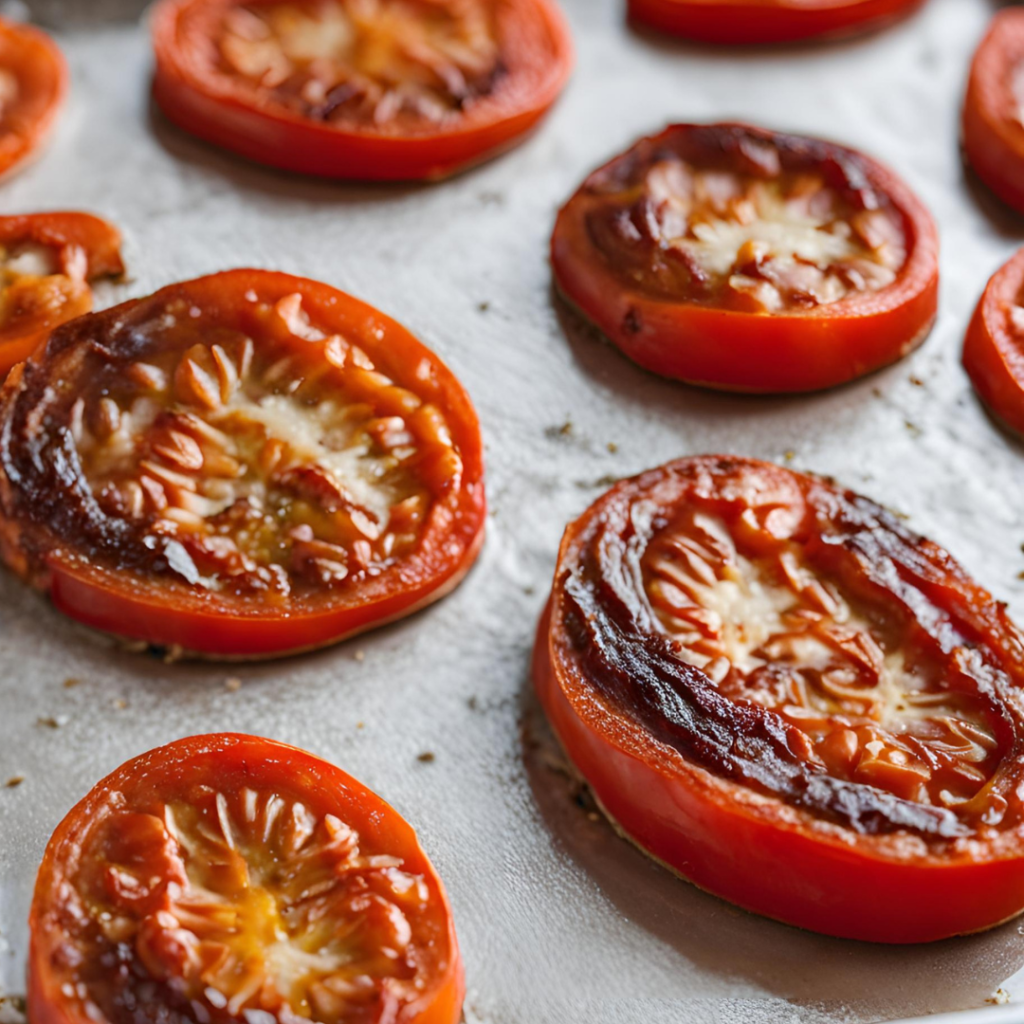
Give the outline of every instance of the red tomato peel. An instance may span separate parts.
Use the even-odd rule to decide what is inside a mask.
[[[252,160],[286,170],[333,178],[375,180],[439,179],[489,158],[516,144],[546,113],[565,86],[574,60],[567,24],[553,0],[414,0],[392,5],[351,0],[161,0],[151,21],[157,63],[153,94],[169,118],[190,133]]]
[[[935,224],[920,200],[892,172],[862,154],[831,143],[734,124],[674,126],[639,143],[592,174],[560,212],[551,241],[554,278],[562,295],[636,363],[658,374],[722,390],[770,393],[818,390],[850,381],[901,358],[925,340],[937,313],[938,243]]]
[[[124,1024],[155,1019],[225,1023],[318,1021],[324,1024],[455,1024],[460,1018],[465,983],[448,899],[412,828],[385,802],[341,770],[305,752],[270,740],[233,733],[185,738],[132,759],[96,785],[58,826],[44,854],[31,907],[28,1010],[36,1024]]]
[[[941,549],[908,531],[893,514],[828,482],[748,459],[706,456],[679,460],[618,484],[568,527],[562,543],[551,598],[538,633],[533,666],[537,691],[558,737],[612,820],[643,849],[700,887],[755,912],[828,935],[891,943],[931,941],[992,927],[1024,910],[1024,804],[1018,790],[1024,778],[1024,718],[1017,699],[1024,674],[1024,643],[1003,609]]]
[[[257,658],[323,646],[416,610],[449,592],[467,572],[482,544],[485,509],[480,428],[469,398],[449,370],[401,326],[357,300],[317,282],[266,271],[235,270],[179,284],[54,330],[45,346],[10,376],[0,398],[0,555],[25,580],[49,593],[56,607],[86,624],[125,638],[211,657]]]

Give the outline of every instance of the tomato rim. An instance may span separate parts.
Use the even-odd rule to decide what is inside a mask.
[[[530,83],[530,92],[506,112],[497,112],[480,123],[469,123],[431,133],[393,136],[360,128],[330,127],[284,109],[262,109],[229,90],[217,88],[201,75],[188,55],[177,46],[177,21],[191,9],[214,3],[232,7],[245,0],[160,0],[151,15],[151,31],[156,61],[152,95],[168,119],[190,134],[255,162],[283,170],[317,177],[361,181],[436,181],[483,163],[514,147],[536,127],[561,94],[571,74],[575,59],[568,23],[554,0],[520,0],[524,4],[535,8],[548,26],[556,56],[542,81]]]
[[[1021,249],[991,277],[976,307],[965,336],[962,361],[976,392],[994,416],[1016,434],[1024,436],[1024,333],[1019,340],[1012,337],[1006,327],[1007,306],[1013,304],[1024,290],[1024,249]]]
[[[961,119],[962,146],[967,162],[987,188],[1006,204],[1019,212],[1024,212],[1024,127],[1010,115],[1010,96],[1006,81],[1012,56],[1024,61],[1024,12],[1014,8],[1007,8],[995,14],[972,59]]]
[[[850,0],[813,7],[788,3],[784,0],[716,0],[628,0],[629,17],[636,22],[662,32],[698,41],[722,45],[768,45],[817,40],[829,40],[876,32],[909,16],[924,4],[927,0]]]
[[[161,288],[149,300],[176,294],[181,287],[201,288],[203,294],[243,294],[250,289],[279,298],[297,291],[312,311],[344,333],[368,322],[381,329],[390,364],[411,366],[426,358],[431,365],[463,464],[462,482],[455,501],[435,504],[409,564],[397,564],[369,581],[370,597],[357,603],[294,614],[273,613],[257,607],[225,608],[203,596],[188,592],[165,598],[160,587],[140,587],[114,570],[93,566],[52,546],[46,557],[45,577],[36,584],[48,592],[54,607],[80,623],[122,639],[170,650],[177,654],[221,660],[251,660],[316,650],[408,615],[445,596],[465,577],[482,547],[486,514],[482,442],[477,416],[467,393],[447,366],[400,324],[363,302],[325,284],[277,272],[245,269],[224,272]],[[5,387],[9,401],[15,401],[22,371],[15,369]],[[115,316],[143,300],[131,300],[103,314]],[[17,541],[6,540],[8,558],[17,561]],[[37,363],[46,357],[45,345],[32,357]]]
[[[125,270],[120,250],[122,238],[118,229],[111,223],[91,214],[74,211],[53,211],[44,213],[0,216],[0,244],[7,245],[31,242],[60,251],[70,246],[81,249],[87,260],[86,282],[101,277],[119,277]],[[89,288],[55,315],[46,317],[33,328],[14,332],[0,330],[0,382],[4,379],[13,367],[28,358],[54,327],[92,309],[92,292]]]
[[[902,216],[908,240],[908,256],[894,283],[876,293],[856,295],[810,309],[774,313],[752,313],[655,298],[625,284],[592,247],[574,201],[583,195],[589,181],[609,164],[594,170],[559,212],[551,240],[551,257],[555,286],[562,298],[636,364],[654,373],[702,387],[731,392],[765,394],[812,392],[842,385],[896,362],[920,346],[930,333],[938,313],[938,229],[924,204],[894,172],[871,158],[835,143],[824,145],[856,158],[869,171],[872,186],[886,193]],[[674,124],[650,139],[655,141],[677,132],[708,128],[747,132],[760,139],[796,138],[738,122],[710,125]],[[632,150],[632,146],[607,163],[613,163]]]
[[[617,832],[671,872],[704,891],[757,914],[807,930],[843,938],[887,944],[921,943],[984,931],[1017,917],[1024,909],[1024,844],[1010,835],[996,855],[974,857],[966,850],[953,859],[903,843],[901,833],[849,836],[801,808],[788,807],[780,814],[778,803],[697,764],[611,706],[587,682],[581,669],[564,653],[570,645],[555,602],[561,571],[579,548],[585,525],[603,514],[604,504],[634,487],[646,474],[617,483],[567,527],[559,548],[554,587],[538,622],[531,669],[535,691],[560,746]],[[696,461],[767,465],[731,456],[696,456],[677,463]]]
[[[0,157],[0,181],[25,167],[40,156],[54,130],[59,114],[65,103],[69,87],[69,72],[63,53],[49,35],[34,26],[0,19],[0,35],[6,35],[20,47],[32,73],[42,76],[42,83],[49,89],[49,96],[42,113],[36,120],[18,152]]]
[[[62,993],[48,965],[53,942],[45,921],[48,911],[56,904],[62,856],[76,853],[76,843],[88,832],[92,817],[112,792],[127,790],[136,773],[166,772],[176,767],[184,770],[199,757],[220,757],[228,770],[239,772],[255,783],[272,783],[283,769],[294,773],[294,779],[325,804],[343,794],[349,806],[361,810],[360,830],[397,845],[416,863],[416,870],[426,878],[445,917],[450,954],[446,971],[423,1001],[427,1004],[400,1018],[422,1024],[457,1024],[465,994],[464,970],[448,894],[436,870],[420,844],[414,829],[389,803],[340,768],[300,748],[271,739],[237,733],[216,733],[184,737],[132,758],[99,781],[61,820],[48,842],[36,880],[29,917],[28,1011],[38,1024],[89,1024],[89,1016],[69,1011],[67,996]]]

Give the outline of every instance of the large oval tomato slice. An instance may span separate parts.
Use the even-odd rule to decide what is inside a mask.
[[[552,239],[553,272],[560,292],[632,359],[656,373],[719,389],[760,392],[798,392],[838,385],[897,360],[922,342],[935,319],[938,287],[937,232],[931,216],[909,188],[888,170],[866,156],[831,143],[732,124],[675,126],[641,142],[591,175],[559,214]]]
[[[1004,201],[1019,211],[1024,212],[1024,114],[1021,109],[1024,98],[1024,9],[1008,8],[997,13],[972,62],[962,117],[962,138],[966,157],[981,180]]]
[[[921,7],[925,0],[628,0],[630,16],[658,30],[696,40],[725,44],[771,44],[825,37],[830,38],[877,30]]]
[[[1024,435],[1024,250],[1021,250],[991,278],[978,304],[966,335],[963,352],[963,363],[977,392],[992,412],[1013,430]]]
[[[37,156],[52,130],[66,95],[68,78],[67,68],[62,54],[50,37],[36,28],[0,19],[0,175],[4,175]]]
[[[78,319],[55,330],[44,347],[11,374],[0,397],[0,548],[7,563],[34,585],[49,591],[56,607],[83,622],[116,635],[211,656],[258,657],[317,647],[411,612],[445,594],[466,574],[482,543],[485,507],[480,429],[469,398],[449,370],[402,327],[368,306],[321,283],[265,271],[237,270],[167,287],[152,296]]]
[[[459,1020],[463,993],[462,968],[447,895],[410,826],[384,801],[336,767],[291,746],[249,736],[224,734],[182,739],[131,760],[95,786],[59,825],[48,845],[37,880],[30,916],[29,1012],[35,1024],[135,1024],[158,1021],[236,1024],[454,1024]]]
[[[124,268],[120,251],[120,232],[110,223],[88,214],[66,212],[0,217],[0,380],[15,365],[25,359],[55,326],[92,310],[93,295],[88,283],[97,278],[123,274]]]
[[[169,118],[189,132],[262,163],[288,170],[336,178],[388,180],[435,179],[475,164],[514,144],[546,114],[565,84],[574,58],[567,26],[553,0],[162,0],[152,18],[156,58],[155,97]]]
[[[562,543],[552,593],[535,648],[535,685],[558,737],[612,820],[641,847],[698,886],[756,912],[830,935],[893,943],[927,941],[988,928],[1024,910],[1024,642],[999,603],[971,580],[943,549],[907,531],[895,515],[827,482],[752,460],[709,456],[683,459],[616,485],[568,528]]]

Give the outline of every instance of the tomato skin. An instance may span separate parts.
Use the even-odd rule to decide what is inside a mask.
[[[241,734],[225,733],[186,737],[131,759],[95,785],[59,824],[48,843],[37,877],[29,919],[28,1008],[33,1020],[45,1024],[87,1024],[91,1019],[62,993],[58,965],[62,965],[61,889],[83,851],[83,845],[96,814],[118,794],[141,784],[158,789],[161,784],[171,786],[210,772],[216,777],[243,776],[250,787],[272,787],[284,780],[291,789],[302,789],[305,801],[329,808],[343,807],[358,820],[348,819],[376,843],[402,857],[411,870],[424,876],[447,922],[447,968],[417,1005],[404,1007],[395,1024],[458,1024],[465,992],[464,974],[450,904],[442,883],[409,824],[384,800],[340,769],[300,749],[273,740]]]
[[[0,177],[15,171],[39,155],[51,133],[67,96],[69,75],[64,57],[54,41],[46,34],[37,28],[0,19],[0,52],[5,67],[18,79],[23,99],[16,104],[11,118],[13,130],[4,131],[0,121]]]
[[[1021,250],[993,275],[980,298],[965,337],[962,360],[975,389],[990,410],[1016,433],[1024,434],[1024,337],[1014,337],[1008,329],[1009,307],[1017,305],[1024,287],[1024,250]]]
[[[823,37],[831,38],[875,31],[910,14],[922,6],[925,0],[848,0],[838,3],[810,3],[788,0],[628,0],[630,17],[660,31],[694,40],[720,44],[754,45],[793,42]]]
[[[425,359],[432,368],[432,392],[448,417],[448,426],[462,461],[461,487],[436,501],[412,562],[397,565],[368,580],[364,589],[336,604],[310,609],[254,608],[207,600],[207,596],[172,591],[159,579],[143,585],[137,580],[96,565],[61,543],[50,544],[42,569],[26,553],[20,525],[0,515],[0,550],[9,564],[32,584],[48,592],[56,608],[78,621],[110,634],[203,657],[232,660],[258,659],[320,648],[407,615],[443,597],[459,583],[471,567],[483,544],[486,507],[482,443],[477,416],[467,393],[449,369],[403,327],[367,305],[324,284],[279,273],[256,270],[234,270],[167,287],[152,298],[187,290],[198,300],[222,306],[243,302],[247,292],[278,299],[295,292],[323,322],[387,353],[387,364],[408,373]],[[18,400],[23,367],[10,374],[0,405]],[[141,301],[134,299],[101,315],[115,319]],[[37,349],[33,362],[46,360],[47,345]],[[0,470],[0,496],[10,485]],[[366,339],[372,328],[381,330],[376,341]]]
[[[602,698],[588,679],[567,631],[565,611],[556,612],[566,578],[576,573],[575,554],[589,523],[617,518],[618,512],[601,509],[602,499],[567,528],[560,549],[553,592],[539,622],[531,669],[537,695],[560,743],[618,830],[665,866],[702,889],[756,913],[823,934],[889,944],[928,942],[991,928],[1024,910],[1024,851],[1015,833],[983,851],[926,849],[911,836],[845,833],[828,823],[752,792],[742,784],[708,770],[657,738]],[[953,578],[936,585],[932,595],[939,604],[969,602],[988,596],[962,579]],[[640,477],[617,484],[609,496],[639,485]],[[712,464],[718,457],[704,456],[684,462]]]
[[[383,181],[439,180],[487,160],[518,144],[548,112],[565,86],[574,62],[572,42],[564,17],[552,0],[524,0],[520,6],[537,8],[549,29],[556,57],[535,80],[524,83],[506,109],[479,120],[430,134],[396,136],[351,128],[331,127],[287,111],[267,109],[235,94],[219,91],[194,66],[194,61],[180,44],[178,22],[191,10],[212,4],[231,7],[240,0],[161,0],[152,16],[152,37],[157,60],[152,94],[167,117],[190,134],[256,162],[287,171],[314,176],[348,180]]]
[[[32,243],[55,249],[60,257],[65,254],[72,258],[75,249],[84,254],[86,262],[85,275],[87,281],[98,277],[122,275],[125,270],[120,251],[121,233],[110,223],[92,215],[78,212],[48,212],[39,214],[17,215],[0,217],[0,245],[8,247],[24,243]],[[49,308],[0,329],[0,381],[17,364],[27,358],[55,326],[89,312],[92,307],[92,292],[84,282],[72,282],[64,293],[64,302],[56,309]]]
[[[586,183],[559,212],[551,242],[551,257],[556,285],[564,298],[594,324],[633,361],[656,374],[719,390],[755,393],[793,393],[819,390],[843,384],[898,360],[920,345],[930,332],[938,307],[938,236],[935,224],[922,202],[892,171],[860,154],[853,154],[861,161],[874,187],[888,195],[903,215],[908,251],[907,261],[894,283],[880,292],[858,295],[807,310],[755,313],[663,300],[626,286],[593,247],[576,198],[583,195]],[[653,138],[653,143],[698,126],[676,125]],[[743,125],[721,125],[725,129],[737,128],[770,138],[773,133]]]
[[[1006,8],[995,15],[984,38],[977,48],[972,62],[962,114],[962,143],[967,160],[978,176],[1000,199],[1018,211],[1024,212],[1024,126],[1019,121],[1014,98],[1009,83],[1015,64],[1024,59],[1024,12],[1016,8]]]

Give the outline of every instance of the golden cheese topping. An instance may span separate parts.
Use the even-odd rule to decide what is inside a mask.
[[[670,129],[663,137],[645,140],[591,177],[581,191],[590,238],[608,262],[630,284],[663,298],[746,311],[770,313],[832,305],[852,295],[873,293],[891,286],[907,260],[908,243],[902,217],[881,191],[872,187],[857,155],[822,143],[729,126]]]
[[[691,509],[654,537],[643,558],[645,589],[660,628],[677,643],[678,658],[702,670],[731,701],[752,701],[779,714],[807,738],[803,757],[839,778],[888,790],[902,799],[970,812],[971,804],[999,766],[1000,754],[991,708],[983,699],[949,687],[939,665],[922,656],[910,660],[909,626],[897,616],[868,610],[809,565],[797,543],[779,544],[761,554],[741,550],[722,518]],[[984,810],[988,824],[999,822],[1001,797],[990,803]]]
[[[268,2],[226,7],[215,35],[221,72],[240,77],[277,103],[304,116],[329,123],[353,124],[379,129],[430,130],[463,111],[468,104],[489,93],[502,70],[494,4],[478,0],[300,0],[296,2]]]
[[[337,334],[327,334],[310,321],[298,292],[269,304],[252,295],[250,313],[259,330],[251,333],[218,323],[216,314],[185,299],[171,301],[146,327],[145,352],[115,377],[76,397],[70,411],[70,431],[91,493],[107,515],[134,523],[144,531],[143,545],[164,556],[171,571],[190,585],[216,592],[284,595],[340,586],[375,573],[414,549],[435,496],[458,485],[462,467],[442,412],[381,372],[363,348]],[[427,361],[418,371],[430,377]]]

